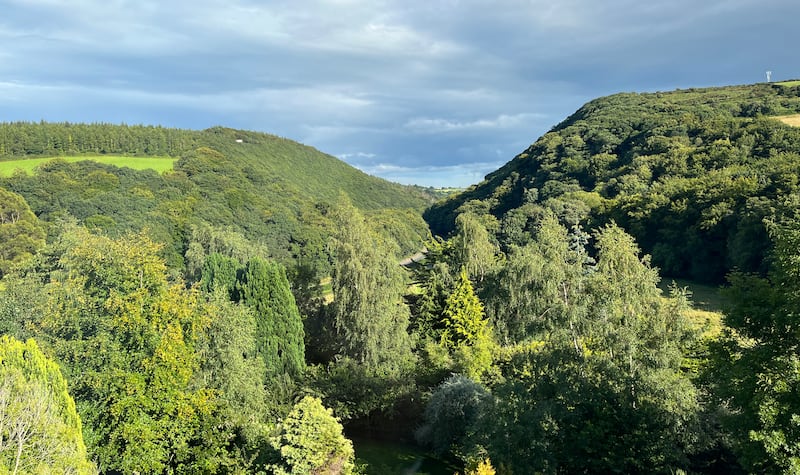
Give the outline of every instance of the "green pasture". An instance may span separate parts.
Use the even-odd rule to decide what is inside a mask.
[[[685,279],[665,279],[658,285],[667,295],[670,286],[674,283],[677,287],[687,289],[690,293],[691,309],[688,311],[687,316],[704,337],[715,337],[723,330],[723,316],[722,311],[725,306],[725,301],[723,297],[720,293],[719,287],[696,283]]]
[[[800,80],[789,80],[791,81],[786,81],[775,83],[778,85],[789,87],[792,87],[800,85]]]
[[[76,156],[33,158],[20,159],[16,160],[0,161],[0,177],[8,177],[18,170],[28,174],[33,174],[38,166],[57,158],[70,162],[75,162],[87,160],[119,167],[127,167],[138,170],[152,169],[160,173],[173,169],[173,163],[178,159],[170,157],[138,157],[114,155],[100,155],[98,156]]]
[[[460,471],[458,467],[441,460],[433,458],[422,450],[414,446],[397,443],[366,440],[357,438],[353,440],[356,455],[357,463],[366,465],[365,475],[452,475]]]

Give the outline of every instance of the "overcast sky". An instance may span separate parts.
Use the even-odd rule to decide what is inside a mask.
[[[591,98],[616,92],[645,91],[763,82],[769,69],[773,80],[800,78],[800,52],[797,42],[800,1],[796,0],[463,0],[390,1],[370,0],[258,1],[236,0],[0,0],[0,121],[55,121],[127,123],[198,129],[219,125],[272,133],[310,145],[377,176],[404,183],[438,186],[468,186],[502,165]]]

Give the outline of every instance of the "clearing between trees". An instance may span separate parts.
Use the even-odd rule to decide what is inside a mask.
[[[163,173],[173,169],[173,165],[177,158],[169,157],[137,157],[117,155],[99,155],[97,156],[70,156],[54,157],[32,158],[4,161],[0,161],[0,176],[5,177],[10,177],[16,170],[20,170],[28,174],[34,173],[36,168],[45,163],[58,159],[70,162],[76,162],[89,160],[104,164],[113,165],[119,167],[126,167],[138,170],[152,169],[159,173]]]

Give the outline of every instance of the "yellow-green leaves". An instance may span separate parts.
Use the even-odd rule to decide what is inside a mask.
[[[341,424],[334,417],[331,410],[324,407],[319,399],[307,395],[297,403],[281,424],[280,435],[272,440],[273,447],[279,452],[281,461],[271,468],[277,475],[301,475],[324,474],[348,475],[354,472],[354,454],[352,442],[344,437]]]
[[[46,357],[32,339],[24,343],[5,335],[0,338],[0,473],[65,473],[88,474],[93,473],[92,464],[88,461],[81,431],[81,422],[58,365]]]

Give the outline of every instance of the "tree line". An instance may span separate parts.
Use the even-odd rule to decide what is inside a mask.
[[[429,240],[426,260],[409,271],[398,265],[394,241],[342,195],[331,212],[335,231],[328,248],[332,268],[330,287],[303,292],[290,281],[283,266],[266,256],[267,249],[230,230],[196,229],[182,268],[171,268],[159,254],[160,245],[144,232],[109,238],[66,219],[9,268],[2,280],[0,319],[3,368],[15,389],[0,388],[2,445],[0,452],[9,471],[18,463],[30,471],[45,449],[75,473],[313,473],[355,473],[354,448],[343,432],[388,436],[413,434],[434,453],[459,460],[465,471],[494,470],[498,473],[646,473],[791,472],[799,461],[794,435],[795,297],[797,293],[799,215],[786,215],[767,224],[774,246],[767,275],[732,274],[725,331],[704,336],[690,316],[690,296],[679,287],[663,294],[658,273],[630,235],[612,223],[587,232],[578,226],[570,227],[543,206],[525,239],[503,252],[488,215],[461,213],[451,238]],[[32,429],[22,439],[11,425],[23,412]]]

